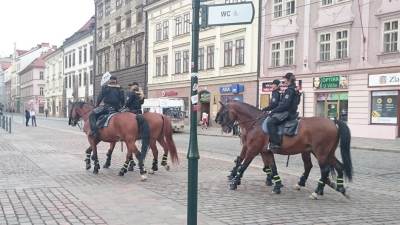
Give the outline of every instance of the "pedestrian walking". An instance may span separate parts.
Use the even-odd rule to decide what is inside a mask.
[[[36,115],[35,117],[36,114],[33,108],[30,112],[31,122],[32,120],[32,126],[36,126],[35,127],[37,126],[36,121]]]
[[[47,119],[49,111],[48,109],[45,109],[45,116]]]
[[[27,128],[29,126],[28,122],[29,123],[30,116],[30,112],[27,110],[25,110],[26,125]]]
[[[208,127],[208,113],[204,112],[202,114],[202,121],[201,119],[202,123],[202,129],[205,129],[203,128],[207,129]]]

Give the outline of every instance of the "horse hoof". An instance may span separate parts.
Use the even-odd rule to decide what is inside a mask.
[[[155,171],[152,169],[150,169],[149,174],[155,174]]]
[[[272,186],[273,184],[273,182],[271,180],[267,179],[266,182],[267,187],[268,186]]]
[[[147,180],[147,176],[143,174],[142,176],[141,174],[141,181],[146,181]]]
[[[318,200],[318,194],[315,192],[314,192],[310,195],[310,199],[314,200]]]
[[[94,174],[98,174],[98,170],[94,170],[93,172]]]
[[[231,183],[230,186],[230,190],[237,190],[237,185],[235,183]]]
[[[129,171],[131,172],[134,171],[134,167],[129,167],[128,170]]]
[[[124,176],[125,173],[121,171],[120,171],[118,175],[120,176]]]
[[[103,168],[108,169],[110,166],[111,165],[105,164],[104,163]]]
[[[298,184],[295,185],[295,190],[301,191],[299,190],[301,190],[301,186]]]
[[[165,165],[165,167],[166,171],[170,171],[170,166],[169,165]]]
[[[280,188],[279,187],[275,187],[272,192],[274,194],[280,194],[281,192]]]
[[[86,170],[89,170],[91,167],[91,165],[86,165]]]

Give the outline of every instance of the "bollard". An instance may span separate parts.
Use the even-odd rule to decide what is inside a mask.
[[[0,126],[3,130],[4,128],[4,116],[0,116]]]
[[[9,133],[11,133],[11,126],[12,128],[11,123],[11,117],[9,117]]]
[[[9,120],[5,119],[6,124],[5,125],[5,130],[8,131],[8,121]]]

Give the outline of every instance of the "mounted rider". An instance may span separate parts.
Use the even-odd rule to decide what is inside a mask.
[[[130,90],[128,93],[127,101],[126,102],[126,106],[129,110],[129,111],[134,113],[137,114],[142,114],[142,108],[141,110],[142,105],[144,102],[144,94],[142,90],[140,90],[139,85],[137,82],[133,82],[133,83],[128,86],[130,86]]]
[[[89,119],[91,130],[91,135],[97,138],[98,129],[96,125],[97,118],[104,114],[109,114],[113,113],[118,112],[120,108],[124,105],[124,93],[121,87],[117,82],[117,78],[115,76],[111,76],[108,84],[103,86],[98,96],[95,108],[90,115]],[[99,106],[102,101],[104,102],[104,105],[100,107]]]
[[[284,83],[288,85],[288,86],[281,98],[279,104],[276,108],[272,109],[269,115],[267,122],[267,128],[268,128],[270,144],[269,143],[268,149],[274,152],[281,150],[281,140],[278,134],[278,126],[285,122],[285,121],[294,119],[297,117],[298,101],[298,92],[296,89],[295,81],[296,81],[295,75],[292,73],[287,73],[284,77]]]
[[[261,110],[264,112],[268,112],[276,108],[279,104],[281,97],[280,89],[279,84],[280,86],[280,80],[274,80],[272,83],[272,98],[270,104],[266,107]]]

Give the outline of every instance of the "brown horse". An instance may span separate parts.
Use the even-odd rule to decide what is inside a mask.
[[[299,124],[299,130],[297,135],[293,137],[284,136],[279,154],[288,155],[301,154],[305,165],[305,171],[301,177],[299,183],[300,186],[304,186],[312,166],[311,159],[311,153],[317,158],[321,172],[321,176],[316,189],[312,196],[314,199],[323,194],[325,184],[331,186],[335,186],[336,190],[345,195],[345,189],[343,185],[343,174],[351,181],[352,177],[352,164],[350,152],[350,145],[351,135],[348,127],[343,121],[332,121],[326,118],[314,117],[309,118],[302,118]],[[268,165],[271,165],[274,181],[280,183],[280,178],[277,171],[274,159],[271,152],[266,150],[266,146],[268,142],[268,136],[262,131],[261,126],[262,111],[248,104],[234,101],[226,104],[221,103],[221,107],[217,115],[216,122],[220,124],[224,132],[231,132],[233,124],[236,120],[246,131],[246,137],[245,144],[247,148],[243,162],[240,166],[237,174],[232,180],[231,185],[231,189],[236,189],[245,171],[255,156],[262,152],[270,155]],[[337,169],[337,181],[336,185],[332,184],[328,178],[331,168]],[[338,145],[339,141],[343,163],[338,160],[335,156],[335,152]],[[275,185],[274,192],[280,193],[280,187]]]
[[[149,145],[154,148],[156,141],[161,142],[167,148],[171,154],[172,163],[178,162],[178,158],[176,148],[172,136],[172,127],[163,122],[169,118],[165,118],[158,114],[154,113],[150,113],[143,118],[148,122],[139,127],[137,119],[135,114],[128,112],[122,112],[117,114],[111,118],[108,127],[100,129],[98,139],[94,139],[93,137],[88,135],[90,132],[90,128],[88,120],[89,114],[93,111],[93,106],[83,102],[72,103],[69,122],[72,125],[76,125],[81,118],[84,120],[84,131],[87,135],[90,146],[90,150],[93,151],[92,159],[94,160],[94,173],[97,173],[100,168],[97,155],[97,144],[102,141],[111,143],[111,146],[118,141],[124,141],[128,149],[125,163],[118,174],[122,176],[128,171],[128,166],[133,160],[132,153],[134,153],[139,163],[139,169],[142,176],[142,180],[146,179],[143,162]],[[139,131],[142,138],[142,149],[139,153],[135,143],[139,138]],[[107,162],[111,160],[111,156],[109,153]],[[87,149],[87,155],[89,150]]]

